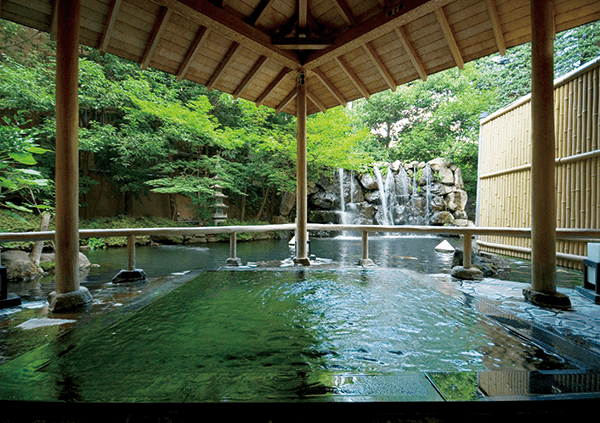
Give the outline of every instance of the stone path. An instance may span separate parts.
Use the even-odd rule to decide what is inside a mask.
[[[558,288],[559,292],[568,295],[571,301],[572,309],[567,311],[563,310],[541,308],[525,301],[522,291],[528,284],[486,278],[482,281],[459,281],[455,279],[450,282],[454,284],[463,292],[483,300],[492,305],[502,312],[506,312],[510,316],[523,322],[535,325],[588,349],[600,357],[600,305],[597,305],[586,299],[572,289]]]

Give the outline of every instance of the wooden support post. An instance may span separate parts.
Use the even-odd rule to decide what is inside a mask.
[[[56,289],[49,295],[50,310],[56,312],[67,311],[91,301],[92,297],[86,287],[81,288],[79,282],[79,223],[78,206],[79,194],[78,185],[79,179],[78,148],[78,61],[81,6],[80,0],[58,0],[57,7],[56,105],[56,195],[56,233],[55,237],[56,259]]]
[[[362,266],[373,266],[374,264],[372,260],[367,256],[369,255],[368,248],[368,232],[366,231],[362,231],[362,257],[358,264]]]
[[[553,55],[554,21],[553,0],[531,0],[532,35],[532,93],[531,97],[532,129],[532,159],[531,172],[532,200],[531,204],[532,236],[532,285],[522,291],[527,300],[540,306],[570,307],[570,298],[556,292],[556,201],[554,173],[555,167],[554,102],[554,78]]]
[[[306,130],[307,108],[306,74],[304,70],[300,70],[297,74],[296,83],[297,121],[297,204],[296,255],[293,261],[297,264],[306,265],[311,265],[308,256],[307,209],[307,173],[306,142],[307,134]]]
[[[144,271],[141,269],[136,269],[136,236],[133,234],[127,234],[127,267],[125,270],[121,270],[112,280],[113,283],[135,282],[145,280],[146,276]]]
[[[226,265],[229,266],[242,266],[241,259],[237,258],[237,233],[233,231],[230,235],[230,252],[229,257],[226,261]]]
[[[463,256],[463,267],[467,269],[471,268],[472,266],[472,234],[470,233],[464,233],[463,240],[463,247],[464,251]]]
[[[135,244],[136,240],[135,235],[131,234],[127,236],[127,270],[131,271],[135,270],[136,266],[136,249]]]

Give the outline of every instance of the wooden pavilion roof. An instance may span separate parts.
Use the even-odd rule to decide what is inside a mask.
[[[295,91],[297,70],[306,70],[309,115],[386,90],[455,66],[462,68],[465,63],[531,41],[530,4],[528,0],[202,0],[82,0],[80,43],[140,63],[143,68],[152,67],[227,93],[291,114],[296,114]],[[0,17],[46,32],[55,32],[55,0],[0,0]],[[559,32],[600,19],[600,0],[554,0],[555,30]]]

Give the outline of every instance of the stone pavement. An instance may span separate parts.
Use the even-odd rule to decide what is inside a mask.
[[[483,313],[502,321],[501,322],[513,327],[516,331],[523,330],[529,331],[534,328],[541,330],[556,342],[562,339],[582,348],[585,353],[589,352],[590,356],[583,360],[593,367],[600,367],[600,306],[583,297],[572,289],[558,287],[558,291],[569,296],[572,305],[571,310],[565,310],[542,308],[525,301],[522,290],[529,285],[519,282],[514,282],[487,278],[482,281],[460,281],[454,278],[449,282],[456,286],[459,290],[480,300],[479,308]],[[434,275],[440,277],[443,275]]]

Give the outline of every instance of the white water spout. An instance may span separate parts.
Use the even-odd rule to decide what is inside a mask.
[[[352,217],[350,212],[346,211],[346,207],[344,191],[344,171],[341,167],[338,170],[339,181],[340,197],[340,208],[338,212],[340,217],[340,224],[347,225],[352,223]],[[348,231],[342,231],[342,236],[349,236],[350,232]]]
[[[340,197],[340,212],[343,214],[345,211],[345,199],[343,181],[344,183],[344,171],[341,167],[338,170],[339,179]]]
[[[432,195],[431,192],[432,176],[432,172],[431,168],[429,164],[427,164],[425,169],[426,179],[426,212],[425,216],[426,222],[424,223],[428,226],[430,221],[431,215],[431,199]]]
[[[380,195],[382,212],[385,226],[390,226],[393,224],[391,221],[388,208],[385,189],[381,174],[378,167],[374,165],[374,174],[376,178],[379,189]]]
[[[398,197],[400,197],[402,205],[406,205],[410,196],[409,189],[409,183],[408,176],[403,166],[399,170],[397,179],[396,188],[397,193]]]

